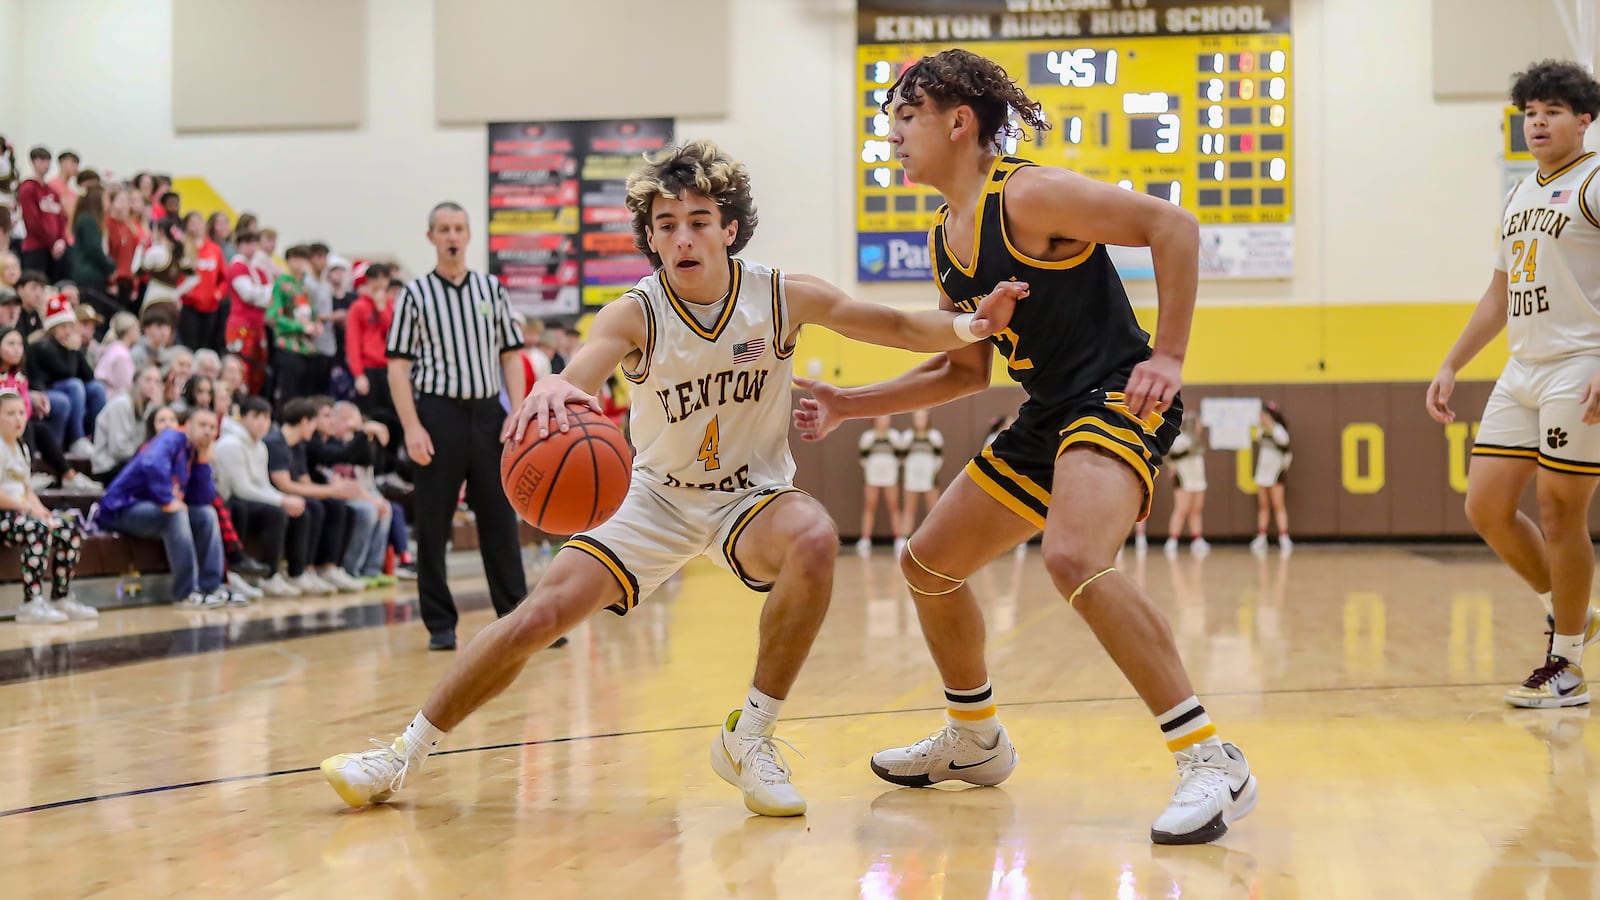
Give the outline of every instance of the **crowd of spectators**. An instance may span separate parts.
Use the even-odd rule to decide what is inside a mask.
[[[141,172],[122,180],[83,165],[77,152],[31,148],[21,169],[15,148],[0,137],[0,397],[16,395],[21,419],[12,476],[27,472],[19,509],[0,508],[0,544],[34,534],[33,526],[5,529],[6,516],[37,517],[48,534],[60,516],[28,505],[56,491],[95,495],[92,514],[73,528],[159,539],[166,546],[174,604],[195,609],[247,604],[257,599],[361,591],[415,576],[404,506],[410,469],[388,385],[386,338],[405,277],[389,263],[347,259],[319,240],[279,247],[279,233],[253,215],[191,209],[165,174]],[[526,383],[562,369],[580,342],[560,321],[524,321]],[[44,573],[29,571],[20,622],[60,622],[94,615],[92,607],[46,595]],[[626,420],[625,382],[616,378],[604,394],[607,410],[621,426]],[[48,554],[25,557],[25,565],[54,566]],[[0,462],[11,458],[0,429]]]

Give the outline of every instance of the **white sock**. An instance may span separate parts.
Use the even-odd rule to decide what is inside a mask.
[[[433,725],[426,717],[421,710],[403,733],[405,754],[410,762],[419,763],[435,750],[445,732]]]
[[[1542,592],[1537,594],[1538,599],[1540,600],[1548,615],[1553,615],[1553,608],[1552,591]]]
[[[740,713],[737,725],[733,730],[742,738],[754,738],[770,732],[774,728],[784,701],[765,694],[752,685],[747,696],[746,702]]]
[[[1581,665],[1585,635],[1580,633],[1573,635],[1554,634],[1550,652],[1553,656],[1560,656],[1573,665]]]

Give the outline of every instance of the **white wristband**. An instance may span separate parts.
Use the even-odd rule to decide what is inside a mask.
[[[963,313],[955,317],[952,321],[952,326],[957,336],[966,343],[974,343],[985,339],[973,333],[971,325],[975,317],[973,313]]]

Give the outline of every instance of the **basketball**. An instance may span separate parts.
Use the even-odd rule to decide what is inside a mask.
[[[502,484],[513,507],[524,520],[550,535],[571,535],[593,528],[610,518],[622,504],[631,481],[632,451],[620,430],[606,418],[587,408],[568,406],[569,430],[561,433],[552,421],[550,435],[541,439],[536,426],[531,422],[521,441],[512,440],[504,446],[501,462]]]

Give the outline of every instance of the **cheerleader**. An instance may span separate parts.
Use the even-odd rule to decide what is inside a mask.
[[[1260,435],[1256,448],[1256,464],[1254,479],[1258,492],[1257,534],[1250,546],[1253,552],[1264,552],[1268,546],[1267,530],[1270,512],[1275,519],[1278,529],[1280,550],[1285,553],[1291,552],[1293,544],[1290,538],[1283,480],[1292,462],[1290,436],[1281,410],[1272,402],[1263,403],[1260,415]]]
[[[859,444],[860,455],[865,477],[864,500],[860,538],[857,543],[858,552],[865,553],[869,551],[874,527],[876,508],[880,494],[886,505],[897,548],[902,538],[899,496],[899,458],[906,446],[905,437],[890,427],[891,419],[887,415],[874,418],[873,428],[862,435]]]
[[[1202,511],[1207,487],[1201,424],[1196,423],[1192,432],[1186,429],[1176,438],[1168,454],[1176,480],[1173,509],[1169,520],[1168,535],[1163,551],[1168,558],[1176,557],[1183,524],[1187,518],[1191,535],[1191,552],[1201,558],[1209,552],[1209,544],[1203,537]],[[1185,414],[1186,425],[1189,416]]]
[[[912,430],[906,437],[906,447],[904,459],[904,520],[900,531],[903,535],[914,533],[918,508],[918,498],[923,498],[924,515],[939,500],[940,491],[935,482],[942,464],[943,436],[938,430],[930,428],[928,410],[914,411]]]

